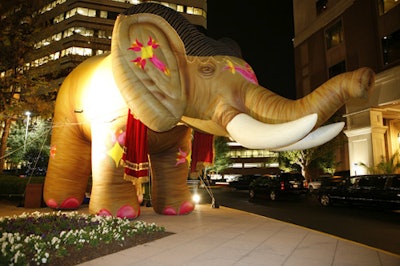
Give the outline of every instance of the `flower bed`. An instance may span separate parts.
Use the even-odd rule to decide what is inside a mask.
[[[142,221],[133,221],[126,219],[93,215],[81,214],[75,211],[69,212],[60,212],[44,213],[38,212],[28,213],[24,213],[18,216],[12,216],[0,217],[0,245],[1,249],[0,256],[0,261],[6,265],[40,265],[44,264],[55,265],[74,265],[86,261],[130,247],[160,238],[172,234],[165,231],[165,228],[155,225],[154,223],[148,224]]]

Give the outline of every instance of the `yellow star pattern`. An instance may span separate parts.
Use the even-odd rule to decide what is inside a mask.
[[[115,166],[118,167],[120,162],[123,155],[123,148],[117,143],[119,142],[115,142],[114,146],[106,153],[113,159],[114,163],[115,161]]]

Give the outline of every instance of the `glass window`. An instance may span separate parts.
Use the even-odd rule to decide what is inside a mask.
[[[55,41],[59,41],[62,37],[62,33],[56,33],[58,34],[54,34],[52,37],[52,40]]]
[[[328,0],[316,0],[316,7],[317,15],[319,15],[324,12],[327,8],[327,6]]]
[[[81,15],[91,17],[95,17],[96,15],[96,10],[86,8],[78,7],[77,9],[77,13],[79,13]]]
[[[342,43],[343,41],[343,39],[342,22],[340,21],[338,22],[326,31],[325,36],[327,46],[327,50],[328,49],[332,48]]]
[[[73,28],[66,29],[63,34],[63,38],[69,37],[70,36],[74,34],[74,28],[72,27]]]
[[[194,14],[194,7],[187,7],[187,13],[190,14]]]
[[[107,11],[100,11],[100,17],[103,18],[107,18]]]
[[[64,20],[64,13],[63,13],[59,15],[54,18],[53,23],[56,24]]]
[[[107,17],[109,19],[116,20],[117,16],[118,18],[119,13],[117,12],[110,12],[112,11],[108,12]]]
[[[382,47],[383,51],[382,50],[383,56],[383,60],[385,65],[390,64],[396,62],[400,60],[400,30],[399,30],[381,39],[382,43]]]
[[[342,61],[334,65],[329,68],[329,78],[331,78],[339,74],[346,72],[346,66],[345,61]]]
[[[396,0],[378,0],[379,10],[380,15],[382,15],[386,13],[400,3],[400,1]]]
[[[67,19],[73,16],[77,13],[77,8],[75,8],[66,12],[65,19]]]

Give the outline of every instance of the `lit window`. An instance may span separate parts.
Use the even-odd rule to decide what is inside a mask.
[[[65,19],[67,19],[75,15],[76,13],[77,15],[77,8],[75,8],[66,12]]]
[[[62,36],[62,33],[56,33],[58,34],[54,34],[52,37],[52,40],[57,41],[61,40]]]
[[[333,48],[334,47],[342,43],[343,41],[343,36],[342,25],[341,21],[340,21],[326,31],[325,36],[326,41],[327,45],[327,49]]]
[[[194,14],[194,7],[187,7],[187,13],[190,14]]]
[[[96,10],[93,9],[89,9],[88,12],[88,16],[91,17],[96,17]]]
[[[59,14],[61,15],[56,16],[53,21],[54,24],[56,24],[64,20],[64,14]]]
[[[184,12],[184,6],[180,5],[177,5],[176,11],[177,10],[179,12]]]
[[[100,11],[100,17],[103,18],[107,18],[107,11]]]
[[[188,14],[201,15],[202,15],[203,11],[201,8],[189,7],[188,6],[187,12]]]
[[[81,15],[91,17],[95,17],[96,15],[96,10],[86,8],[78,7],[77,9],[77,13]]]
[[[66,49],[66,55],[73,55],[88,56],[92,56],[92,49],[90,48],[75,47],[71,47]]]

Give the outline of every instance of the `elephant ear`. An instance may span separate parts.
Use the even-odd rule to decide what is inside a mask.
[[[113,73],[115,81],[121,93],[132,113],[148,127],[155,131],[161,132],[169,130],[179,122],[186,106],[185,86],[183,77],[186,66],[186,57],[184,45],[176,32],[165,19],[159,16],[147,13],[141,13],[133,15],[121,15],[117,18],[113,31],[111,53]]]

